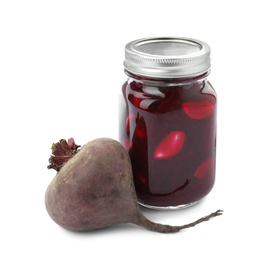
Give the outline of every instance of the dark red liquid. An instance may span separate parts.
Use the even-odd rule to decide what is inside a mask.
[[[145,79],[130,75],[129,79],[123,86],[122,90],[126,105],[124,109],[125,112],[121,121],[121,140],[124,146],[128,150],[132,163],[135,186],[139,202],[148,205],[161,207],[182,205],[196,202],[208,194],[214,185],[215,175],[216,140],[216,93],[204,76],[192,79],[180,79],[164,81]]]

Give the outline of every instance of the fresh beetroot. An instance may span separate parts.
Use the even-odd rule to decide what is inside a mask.
[[[52,168],[58,170],[57,174],[48,187],[45,196],[45,203],[48,213],[55,222],[66,229],[76,231],[87,231],[102,228],[120,223],[132,223],[150,230],[165,233],[170,233],[180,231],[181,229],[188,228],[214,217],[222,214],[221,210],[216,211],[208,216],[186,225],[180,226],[173,226],[154,223],[148,220],[141,212],[138,205],[133,179],[131,163],[128,153],[120,143],[114,140],[107,138],[102,138],[94,140],[88,143],[79,150],[72,137],[68,142],[62,139],[59,143],[52,145],[52,154],[48,168]]]

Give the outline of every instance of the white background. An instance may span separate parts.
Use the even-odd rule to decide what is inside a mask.
[[[139,0],[135,1],[92,1],[28,0],[24,1],[2,0],[0,4],[0,71],[1,159],[0,200],[1,240],[0,259],[7,259],[175,259],[271,259],[271,216],[272,155],[271,124],[271,66],[272,57],[271,48],[272,34],[271,1],[232,0],[226,1]],[[185,224],[219,209],[225,210],[223,215],[193,228],[174,234],[162,234],[151,232],[130,224],[116,226],[87,233],[76,233],[67,231],[55,224],[47,214],[44,204],[45,189],[56,174],[47,168],[51,144],[62,138],[74,137],[77,143],[82,145],[93,139],[100,137],[118,138],[118,97],[121,85],[127,79],[123,72],[124,46],[129,41],[148,36],[181,36],[199,39],[208,43],[212,50],[212,72],[209,79],[218,93],[218,122],[217,177],[215,187],[205,199],[192,208],[171,212],[142,210],[150,220],[174,225]]]

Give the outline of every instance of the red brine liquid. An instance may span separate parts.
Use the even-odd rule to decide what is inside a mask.
[[[121,134],[120,139],[123,145],[127,149],[131,159],[136,190],[139,202],[147,206],[157,207],[184,206],[198,201],[208,194],[214,185],[215,175],[216,140],[216,93],[207,79],[207,74],[194,78],[158,80],[139,77],[127,72],[129,76],[128,81],[123,85],[122,92],[125,103],[123,110],[125,112],[121,120]]]

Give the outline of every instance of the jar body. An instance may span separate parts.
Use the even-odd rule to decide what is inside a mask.
[[[147,207],[156,208],[186,207],[193,204],[201,199],[209,193],[214,185],[215,177],[216,142],[216,93],[207,79],[207,74],[192,78],[166,79],[155,79],[145,78],[128,73],[128,79],[122,87],[123,105],[121,109],[120,128],[120,141],[129,153],[132,165],[135,186],[139,203]]]

